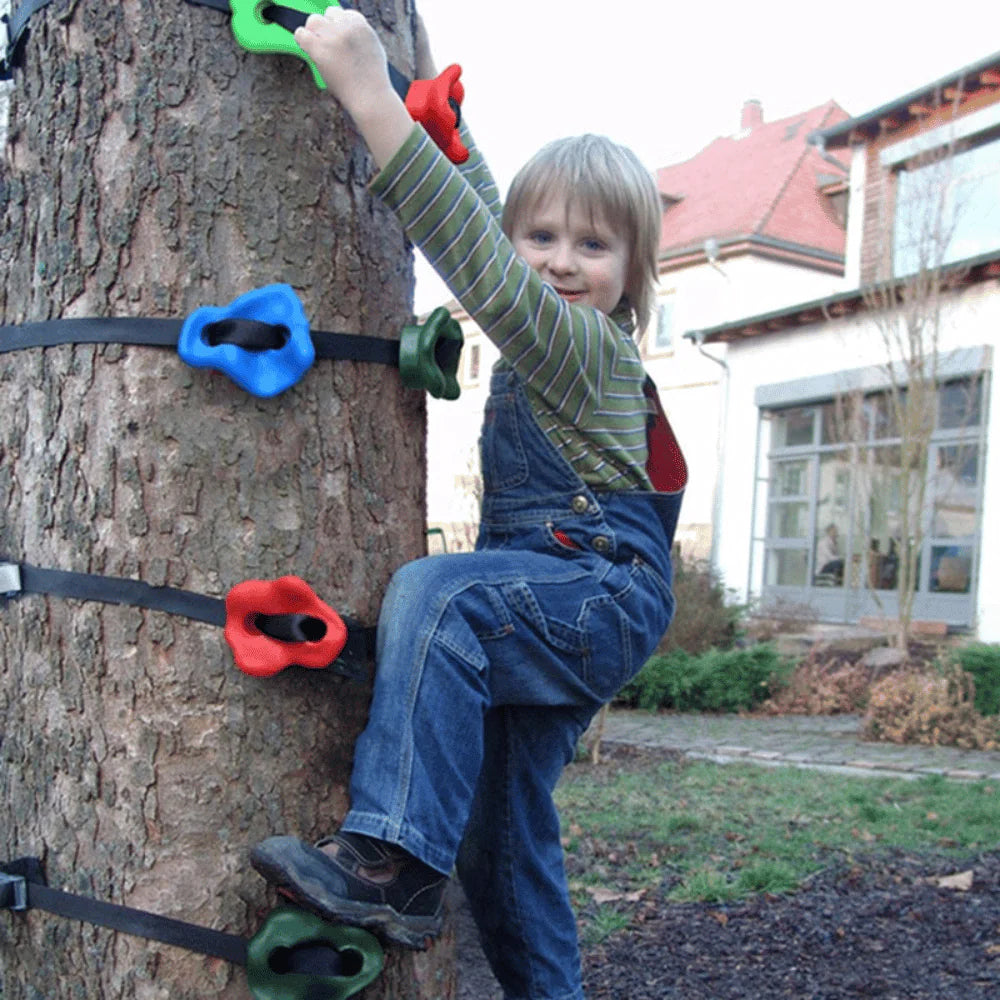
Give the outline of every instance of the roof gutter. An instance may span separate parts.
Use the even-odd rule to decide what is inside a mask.
[[[850,136],[854,131],[877,126],[879,121],[889,115],[947,87],[992,68],[1000,68],[1000,51],[963,68],[863,114],[839,123],[833,126],[810,133],[806,140],[815,145],[820,145],[817,139],[821,138],[824,146],[847,145]]]

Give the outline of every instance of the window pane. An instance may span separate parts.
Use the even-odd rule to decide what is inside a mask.
[[[774,497],[794,497],[806,495],[808,491],[807,480],[809,461],[805,459],[775,463],[773,469]]]
[[[813,444],[813,420],[815,411],[813,407],[806,407],[779,411],[775,415],[774,445],[778,448],[796,446]]]
[[[843,540],[835,523],[829,522],[815,540],[814,571],[813,584],[819,586],[839,586],[843,585],[844,571]]]
[[[654,341],[656,351],[668,351],[672,346],[673,318],[674,304],[672,299],[664,299],[660,304],[657,313],[657,320]]]
[[[814,540],[814,555],[813,584],[820,586],[841,586],[844,578],[844,551],[850,514],[851,471],[848,451],[821,455],[819,459],[819,486],[816,509],[816,536]]]
[[[821,427],[821,444],[828,444],[840,443],[852,440],[855,436],[852,427],[852,414],[855,408],[852,398],[845,398],[822,404],[819,408]]]
[[[804,549],[773,549],[768,552],[766,567],[766,584],[777,586],[805,586],[807,581],[807,563],[808,551]]]
[[[942,385],[939,390],[939,403],[938,426],[943,429],[955,429],[978,426],[981,420],[982,392],[982,378],[957,380]]]
[[[890,391],[874,394],[866,397],[866,408],[869,417],[872,439],[877,440],[900,436],[900,414],[905,412],[907,394],[905,389],[900,389],[894,393]]]
[[[768,538],[808,538],[808,515],[809,505],[805,502],[794,502],[792,503],[776,503],[771,506],[768,533]]]
[[[932,533],[935,538],[961,537],[975,535],[977,528],[976,508],[977,504],[979,470],[978,447],[975,443],[937,448],[937,467],[933,478],[934,496],[934,517]]]
[[[944,260],[955,261],[971,257],[1000,245],[1000,139],[954,155],[954,176],[949,205],[953,225]]]
[[[931,570],[930,589],[935,592],[969,593],[970,589],[971,572],[973,551],[969,546],[933,546],[931,550]]]
[[[896,537],[889,537],[887,544],[883,544],[883,537],[873,536],[869,542],[869,548],[863,559],[866,575],[866,583],[869,588],[879,590],[897,589],[900,553]]]
[[[945,149],[935,151],[897,174],[897,190],[894,238],[894,274],[901,276],[975,256],[1000,247],[1000,139],[949,155]]]

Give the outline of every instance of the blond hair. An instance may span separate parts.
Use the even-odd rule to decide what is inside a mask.
[[[533,210],[554,189],[565,189],[570,200],[578,202],[592,216],[599,216],[626,240],[629,256],[626,272],[625,297],[634,314],[639,332],[646,328],[654,305],[661,220],[661,202],[655,181],[632,151],[602,136],[588,134],[554,141],[546,145],[523,166],[512,182],[502,215],[502,228],[510,238],[517,220]]]

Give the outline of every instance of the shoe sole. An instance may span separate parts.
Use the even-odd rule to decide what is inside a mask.
[[[267,881],[291,901],[325,919],[371,930],[387,940],[415,950],[427,950],[440,934],[443,921],[441,914],[430,916],[412,916],[401,914],[387,904],[360,902],[332,894],[324,888],[319,867],[323,862],[314,856],[319,851],[292,837],[275,837],[254,847],[250,854],[251,866]]]

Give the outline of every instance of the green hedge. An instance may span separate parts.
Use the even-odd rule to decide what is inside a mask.
[[[625,705],[649,710],[668,709],[679,711],[733,712],[752,709],[771,696],[791,674],[793,665],[768,644],[760,644],[744,649],[721,650],[715,649],[696,655],[680,650],[652,657],[634,679],[622,689],[616,700]]]
[[[981,643],[974,643],[956,650],[953,655],[957,664],[974,678],[975,684],[974,706],[982,716],[1000,715],[1000,646]]]

